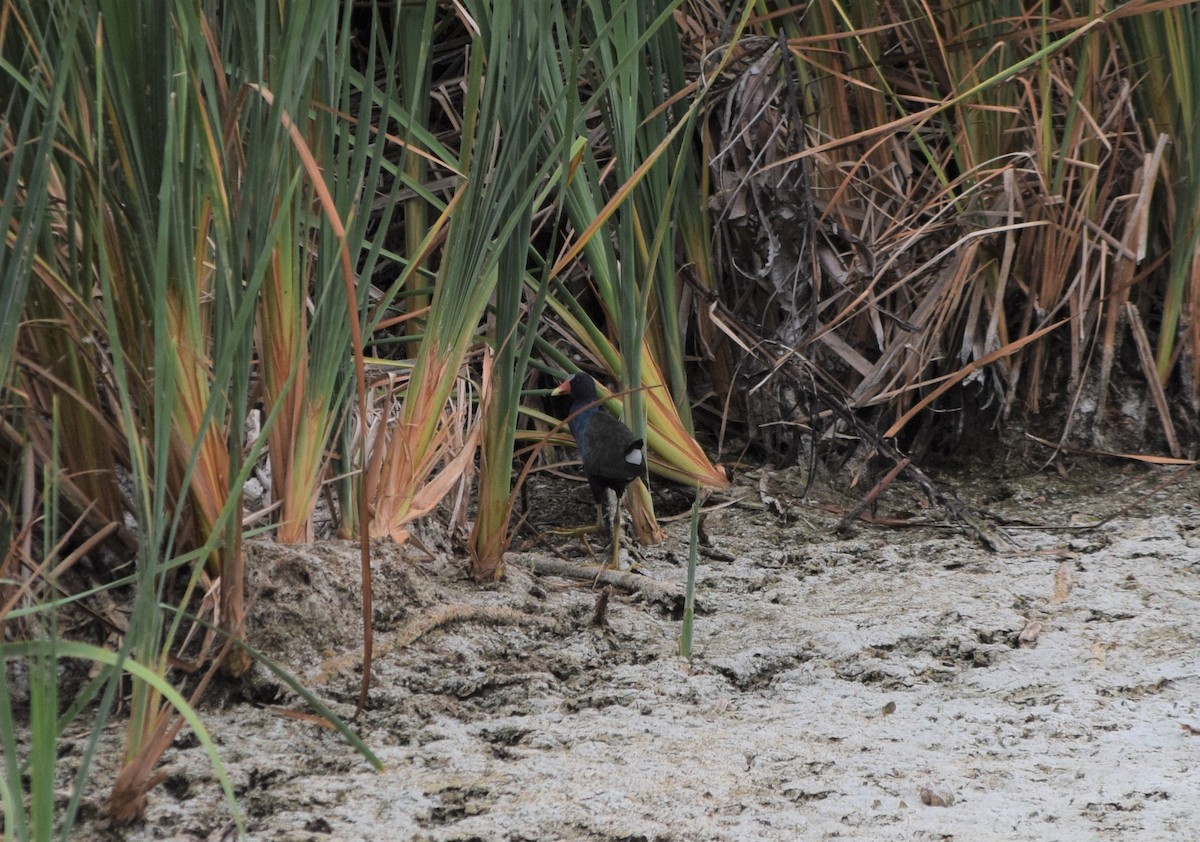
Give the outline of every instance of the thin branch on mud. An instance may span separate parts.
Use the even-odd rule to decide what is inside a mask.
[[[474,622],[498,625],[517,625],[528,624],[551,625],[549,620],[524,613],[511,608],[498,606],[483,606],[459,603],[437,607],[418,616],[396,632],[383,638],[378,638],[374,653],[381,658],[395,650],[409,646],[426,634],[441,627],[455,623]],[[334,657],[326,661],[313,673],[305,678],[309,685],[323,683],[335,675],[363,664],[363,651],[357,650]]]
[[[841,534],[848,530],[852,522],[860,517],[868,508],[872,507],[875,502],[897,477],[911,463],[909,458],[903,458],[873,487],[864,498],[842,517],[834,528],[835,534]]]
[[[673,610],[677,607],[682,608],[684,597],[682,588],[655,580],[645,576],[609,569],[600,569],[553,558],[537,557],[528,559],[529,568],[540,575],[553,575],[617,587],[630,592],[640,593],[653,602],[660,603]]]

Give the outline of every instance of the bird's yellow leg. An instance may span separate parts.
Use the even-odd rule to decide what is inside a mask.
[[[611,569],[616,570],[620,570],[620,553],[619,530],[614,533],[612,541],[612,554],[610,564]]]
[[[621,519],[620,514],[619,499],[613,501],[611,508],[611,514],[609,522],[612,551],[611,561],[610,565],[613,570],[620,570],[620,565],[619,555],[620,547]]]

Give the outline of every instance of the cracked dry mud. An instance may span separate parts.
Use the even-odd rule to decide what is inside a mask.
[[[1070,472],[981,481],[940,479],[1008,536],[994,553],[941,519],[909,486],[898,484],[883,498],[879,516],[929,522],[929,526],[857,525],[847,538],[831,535],[837,512],[854,499],[818,486],[803,503],[798,472],[767,473],[764,486],[780,507],[763,507],[757,475],[742,480],[726,498],[742,501],[707,515],[711,552],[700,560],[694,659],[677,656],[678,617],[662,606],[619,592],[609,596],[604,627],[593,626],[597,595],[588,584],[531,574],[514,551],[507,580],[489,589],[471,584],[450,552],[422,562],[411,551],[380,544],[375,553],[377,656],[371,702],[359,730],[389,768],[377,775],[335,733],[279,715],[268,706],[300,706],[263,672],[246,688],[211,697],[202,711],[233,779],[252,840],[668,840],[925,839],[1200,840],[1200,478],[1126,466],[1079,463]],[[357,549],[349,544],[323,543],[297,549],[262,543],[253,548],[254,639],[348,716],[357,691]],[[116,829],[95,816],[104,791],[90,794],[80,839],[220,839],[231,827],[213,772],[193,736],[183,734],[163,759],[168,781],[153,793],[144,823]],[[686,521],[668,524],[668,542],[645,551],[645,575],[683,585],[687,559]],[[568,486],[534,484],[534,498],[577,500],[586,518],[587,499]],[[1084,527],[1134,503],[1098,528]]]

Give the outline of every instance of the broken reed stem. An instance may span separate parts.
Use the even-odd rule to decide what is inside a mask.
[[[695,573],[697,564],[699,524],[702,496],[701,490],[697,490],[691,513],[689,539],[689,554],[685,595],[685,603],[680,640],[680,653],[684,658],[691,659],[694,610]]]
[[[871,507],[902,471],[909,466],[911,460],[906,457],[896,462],[892,469],[869,491],[867,495],[842,518],[834,528],[834,534],[841,534],[847,531],[853,522],[857,520],[867,509]]]

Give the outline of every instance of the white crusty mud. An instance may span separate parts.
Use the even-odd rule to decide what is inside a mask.
[[[841,512],[857,498],[818,487],[802,502],[800,477],[791,472],[748,477],[722,499],[741,501],[707,515],[692,663],[677,656],[678,619],[669,608],[621,593],[610,595],[602,626],[593,625],[597,596],[589,584],[530,574],[517,550],[503,584],[481,588],[464,578],[464,559],[379,546],[375,561],[377,650],[372,697],[360,731],[389,768],[378,775],[334,733],[280,715],[270,707],[302,707],[264,673],[246,689],[213,696],[202,712],[236,786],[250,838],[268,840],[854,840],[1191,840],[1200,832],[1200,480],[1132,467],[1080,464],[1063,475],[938,480],[979,511],[1000,543],[996,552],[949,524],[909,486],[898,483],[882,500],[877,517],[894,525],[857,524],[847,537],[830,534]],[[352,654],[358,644],[357,549],[327,542],[299,549],[260,544],[252,551],[255,641],[309,681],[340,713],[352,713],[358,674]],[[80,839],[220,839],[231,825],[212,771],[195,739],[184,734],[163,760],[168,780],[152,794],[145,823],[118,830],[95,817],[104,791],[90,792]],[[653,579],[684,583],[687,553],[686,518],[667,525],[668,542],[646,551],[642,571]],[[534,493],[577,501],[583,520],[591,510],[585,493],[560,484]]]

